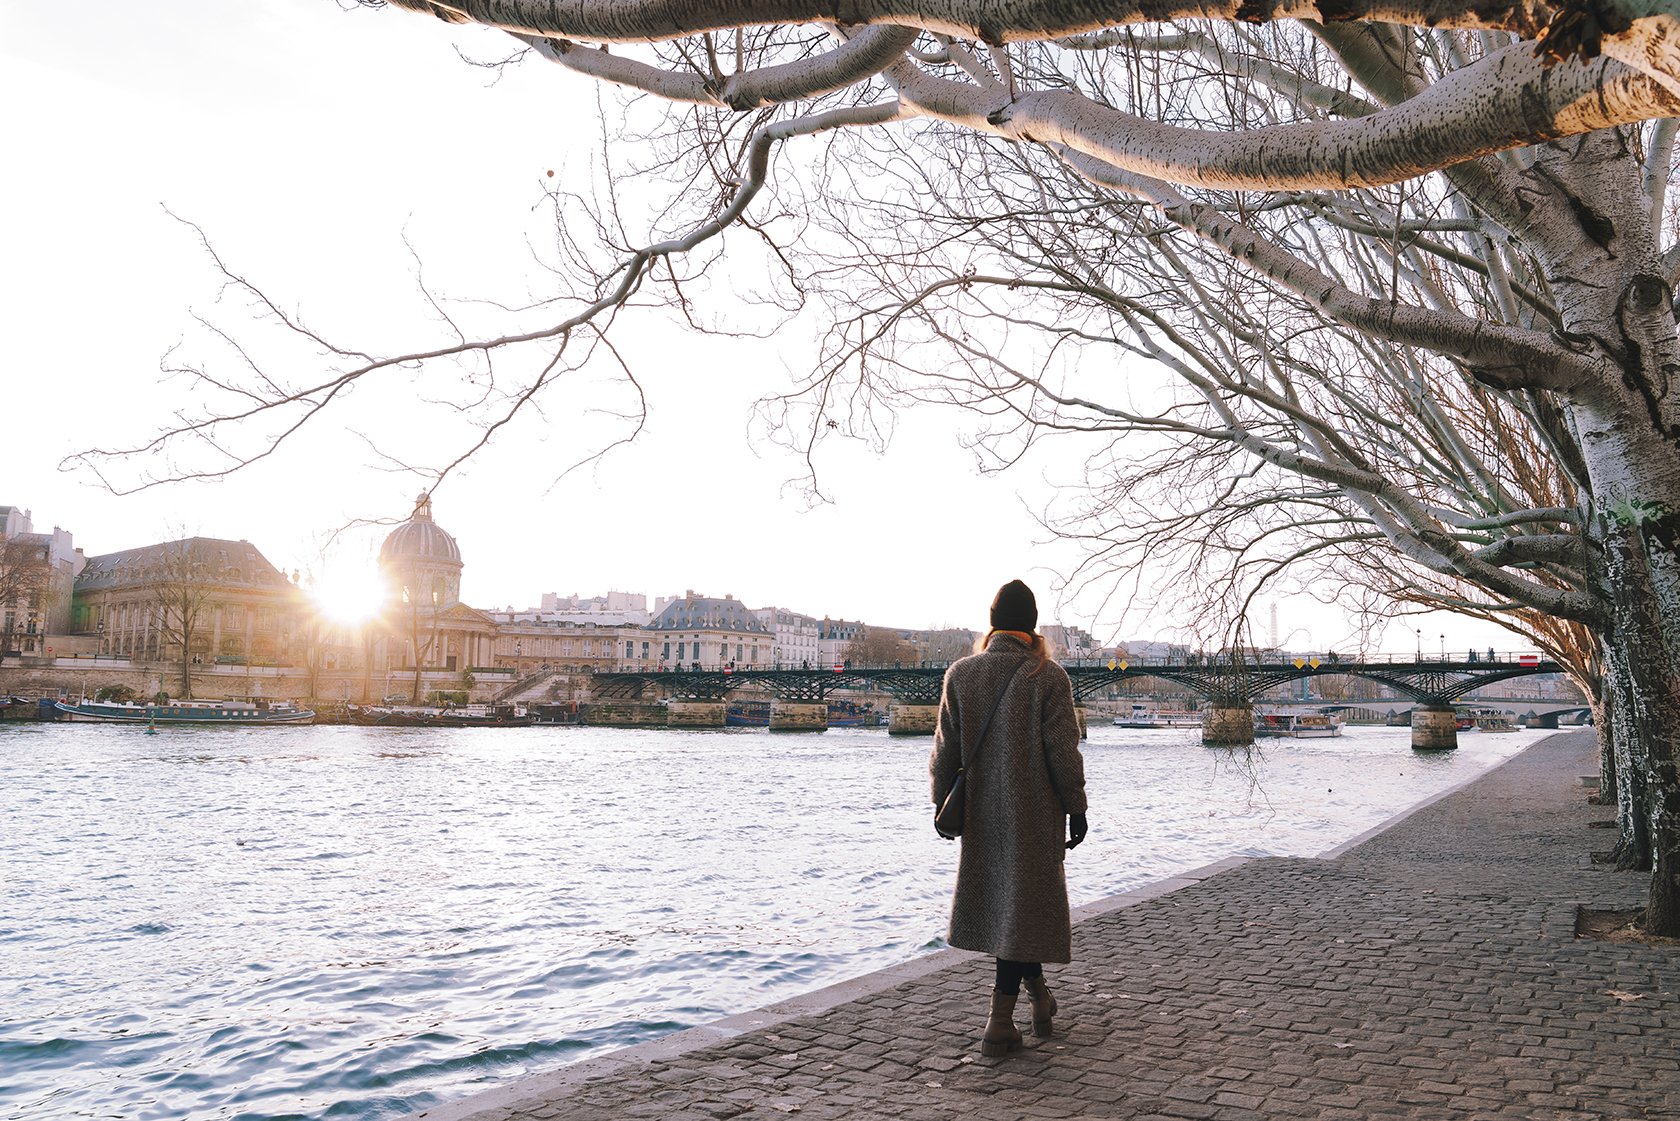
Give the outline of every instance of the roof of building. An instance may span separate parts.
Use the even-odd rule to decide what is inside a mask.
[[[86,592],[179,579],[183,574],[182,561],[219,586],[271,587],[285,585],[288,579],[249,542],[195,536],[87,558],[86,564],[75,579],[75,591]]]
[[[828,618],[824,618],[821,623],[820,636],[826,639],[842,639],[846,640],[855,639],[868,626],[860,621],[837,620]]]
[[[769,630],[741,601],[730,598],[717,599],[708,597],[689,596],[669,602],[649,625],[649,629],[660,631],[693,630],[717,630],[756,634],[770,634]]]
[[[462,566],[460,550],[453,536],[433,522],[431,500],[428,492],[421,492],[409,520],[398,526],[386,537],[380,549],[379,560],[381,564],[419,560]]]

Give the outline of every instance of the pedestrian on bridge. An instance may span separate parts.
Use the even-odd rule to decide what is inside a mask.
[[[1044,977],[1042,964],[1071,962],[1071,926],[1063,859],[1087,834],[1083,760],[1079,748],[1080,736],[1070,678],[1050,656],[1044,637],[1035,633],[1038,612],[1033,592],[1016,579],[1001,587],[990,609],[991,628],[981,652],[953,663],[945,675],[930,770],[934,805],[939,807],[963,771],[965,813],[958,870],[947,940],[954,947],[982,952],[996,958],[995,982],[981,1044],[982,1055],[1001,1057],[1023,1044],[1012,1015],[1022,986],[1027,987],[1034,1035],[1049,1037],[1057,1005]]]

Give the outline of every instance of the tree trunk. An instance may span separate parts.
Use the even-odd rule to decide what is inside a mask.
[[[1613,799],[1618,808],[1618,822],[1620,818],[1619,777],[1621,770],[1617,765],[1611,726],[1607,690],[1601,679],[1599,685],[1599,691],[1590,698],[1591,714],[1598,746],[1600,770],[1599,781],[1599,804],[1609,804]]]
[[[1650,202],[1627,154],[1628,134],[1605,130],[1586,136],[1576,148],[1541,147],[1528,181],[1552,196],[1533,212],[1528,233],[1558,293],[1558,309],[1569,337],[1602,363],[1603,371],[1567,390],[1568,416],[1582,451],[1599,561],[1591,577],[1612,605],[1605,653],[1617,754],[1618,804],[1643,819],[1652,875],[1647,930],[1680,936],[1680,699],[1680,639],[1666,619],[1680,619],[1680,566],[1674,562],[1680,519],[1680,343]],[[1626,859],[1636,856],[1638,821],[1623,825],[1631,834]]]
[[[1611,760],[1613,784],[1600,787],[1603,794],[1614,796],[1617,809],[1618,839],[1612,853],[1616,869],[1624,871],[1647,870],[1650,866],[1649,805],[1643,756],[1633,716],[1635,689],[1623,649],[1619,643],[1606,642],[1604,653],[1604,695],[1602,703],[1595,710],[1595,719],[1601,720],[1598,732],[1601,748]]]
[[[1651,882],[1645,929],[1654,934],[1680,937],[1680,690],[1661,607],[1675,598],[1672,536],[1665,541],[1663,522],[1643,522],[1612,514],[1606,549],[1617,619],[1617,639],[1626,657],[1625,676],[1631,687],[1629,743],[1635,745],[1648,802],[1646,817],[1649,831]]]

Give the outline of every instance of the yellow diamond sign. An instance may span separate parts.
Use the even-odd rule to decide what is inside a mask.
[[[1298,669],[1303,668],[1306,664],[1305,660],[1299,657],[1297,657],[1293,662],[1294,667]]]
[[[1316,670],[1316,669],[1320,667],[1322,663],[1317,657],[1314,657],[1309,660],[1309,665]]]

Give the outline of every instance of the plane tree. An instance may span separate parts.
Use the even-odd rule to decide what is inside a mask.
[[[905,662],[914,663],[918,656],[916,647],[899,632],[888,628],[876,627],[865,627],[845,647],[844,658],[853,664],[862,667],[892,665]]]
[[[837,429],[883,423],[876,405],[946,401],[992,415],[1017,436],[1078,427],[1147,430],[1159,449],[1154,478],[1196,498],[1200,526],[1230,526],[1232,590],[1251,574],[1332,557],[1425,595],[1512,617],[1560,620],[1592,637],[1652,866],[1650,927],[1680,934],[1680,643],[1669,620],[1680,616],[1680,405],[1668,193],[1680,96],[1680,42],[1672,3],[1620,0],[1471,6],[1440,1],[1229,4],[856,0],[852,3],[606,0],[391,0],[391,6],[506,31],[533,57],[669,105],[661,166],[681,189],[677,201],[634,227],[586,207],[568,215],[558,243],[577,282],[564,309],[544,300],[509,330],[446,336],[403,353],[377,353],[317,336],[251,285],[250,300],[317,346],[326,367],[313,378],[200,371],[209,404],[118,459],[170,458],[181,445],[208,451],[210,462],[162,477],[234,471],[303,430],[359,381],[451,362],[481,373],[522,347],[543,356],[517,384],[467,377],[481,409],[467,455],[590,354],[629,304],[659,299],[692,314],[684,261],[711,265],[724,240],[767,247],[779,298],[825,306],[836,326],[813,378],[786,414],[810,447]],[[1174,375],[1182,396],[1144,410],[1082,391],[1095,369],[1054,369],[1055,354],[1126,349]],[[1033,362],[1002,362],[1046,308],[1064,309],[1090,336]],[[1485,428],[1541,455],[1545,477],[1525,480],[1496,447],[1467,446],[1458,410],[1482,410]],[[901,226],[858,220],[896,207]],[[774,212],[766,194],[798,201]]]
[[[193,661],[209,650],[209,634],[219,607],[218,596],[227,564],[216,559],[203,538],[187,537],[158,546],[146,559],[143,577],[147,586],[147,608],[156,638],[158,659],[173,662],[178,674],[178,699],[193,699]]]
[[[9,538],[0,537],[0,656],[14,651],[20,635],[45,634],[49,628],[46,624],[46,600],[50,592],[51,570],[44,547],[32,534]]]
[[[1634,788],[1640,769],[1615,766],[1612,693],[1604,687],[1600,649],[1609,601],[1585,536],[1584,458],[1557,400],[1547,393],[1518,394],[1485,385],[1452,358],[1352,332],[1248,271],[1230,269],[1194,236],[1162,226],[1152,208],[1123,204],[1028,146],[995,146],[980,159],[954,137],[940,162],[896,152],[881,168],[916,180],[918,189],[853,202],[830,232],[872,231],[846,255],[829,251],[811,284],[826,288],[835,323],[811,377],[773,403],[775,418],[796,443],[828,429],[790,419],[816,397],[856,428],[871,423],[863,406],[956,406],[984,418],[972,445],[988,469],[1004,470],[1034,454],[1063,497],[1046,524],[1087,551],[1071,582],[1088,590],[1120,589],[1151,618],[1197,610],[1187,626],[1200,648],[1240,645],[1257,596],[1296,592],[1336,601],[1376,624],[1398,603],[1478,617],[1518,632],[1564,665],[1594,704],[1609,789],[1628,807],[1618,856],[1632,864],[1649,857]],[[1492,322],[1502,317],[1485,277],[1522,290],[1536,284],[1466,231],[1443,193],[1410,187],[1389,197],[1317,194],[1254,200],[1248,221],[1329,275],[1347,276],[1386,301],[1397,287],[1410,300],[1453,300]],[[1512,322],[1550,322],[1557,314],[1545,298],[1529,295],[1538,305]],[[1141,364],[1176,376],[1139,378]],[[1455,542],[1454,553],[1442,556],[1430,541]],[[1160,595],[1133,583],[1147,572]]]

